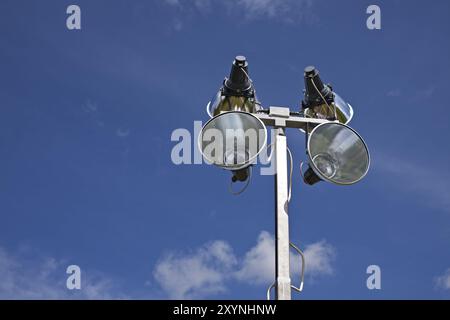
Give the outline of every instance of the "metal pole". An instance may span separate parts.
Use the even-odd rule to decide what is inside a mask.
[[[276,165],[275,186],[276,231],[275,237],[276,259],[276,300],[291,300],[290,260],[289,236],[288,198],[287,156],[287,145],[285,133],[283,128],[277,128],[275,144],[275,161]]]

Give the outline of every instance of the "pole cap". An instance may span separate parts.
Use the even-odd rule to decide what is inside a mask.
[[[240,66],[244,66],[246,62],[246,57],[242,55],[239,55],[235,57],[235,64]]]
[[[316,68],[314,67],[316,66],[307,66],[304,70],[305,76],[309,76],[310,77],[314,76],[318,73]]]

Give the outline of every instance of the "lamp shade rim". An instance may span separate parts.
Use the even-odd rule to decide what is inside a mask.
[[[369,170],[370,166],[370,153],[366,143],[360,134],[355,130],[349,126],[340,122],[336,121],[329,121],[331,122],[326,122],[319,125],[313,128],[309,135],[307,143],[307,152],[310,166],[312,169],[322,180],[330,182],[334,184],[341,185],[351,185],[356,183],[363,179],[367,174]],[[365,149],[367,156],[367,166],[363,174],[357,179],[352,181],[346,182],[339,182],[331,178],[329,178],[320,171],[316,166],[311,155],[311,145],[310,147],[311,138],[316,131],[323,126],[327,126],[328,125],[336,125],[344,127],[352,131],[361,141]]]
[[[345,122],[338,121],[341,123],[347,125],[348,125],[353,118],[354,114],[354,112],[353,108],[350,103],[345,102],[348,108],[348,119],[347,117]],[[337,106],[341,113],[343,113],[343,108],[341,108]],[[300,128],[299,130],[303,133],[305,133],[305,130]],[[334,92],[332,93],[336,96],[339,96]],[[209,104],[208,102],[208,106],[209,108]],[[311,133],[310,131],[309,133]]]
[[[267,129],[265,125],[262,120],[255,115],[255,114],[243,111],[234,110],[232,111],[225,111],[209,119],[203,126],[198,136],[197,143],[197,147],[201,154],[204,159],[211,164],[215,165],[224,169],[234,171],[243,169],[251,165],[257,158],[267,145]],[[203,139],[203,134],[205,129],[211,122],[215,121],[219,118],[231,114],[243,114],[247,116],[250,116],[257,120],[258,124],[260,125],[260,129],[264,129],[264,135],[263,140],[261,144],[259,144],[257,152],[248,159],[244,163],[233,166],[226,165],[224,164],[220,164],[215,161],[211,159],[206,155],[204,153],[202,149]]]

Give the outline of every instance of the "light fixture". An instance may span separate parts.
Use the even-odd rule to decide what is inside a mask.
[[[247,167],[253,163],[256,158],[266,145],[267,139],[267,134],[266,127],[260,119],[252,114],[240,111],[231,111],[222,113],[209,120],[204,126],[200,133],[198,142],[200,151],[205,159],[209,162],[215,165],[228,170],[239,170]]]
[[[304,80],[305,84],[304,97],[302,101],[302,109],[306,117],[331,120],[337,120],[341,123],[348,124],[353,116],[353,109],[350,104],[346,103],[337,93],[335,93],[330,85],[323,84],[318,71],[314,66],[307,66],[304,71]]]
[[[237,56],[233,62],[229,78],[225,78],[223,85],[213,100],[209,102],[207,107],[208,113],[212,118],[205,124],[200,133],[198,143],[199,148],[204,158],[209,162],[222,168],[233,172],[232,181],[246,181],[250,175],[248,167],[254,163],[257,157],[267,144],[267,131],[263,122],[251,113],[256,113],[260,108],[251,79],[248,74],[248,64],[244,56]]]
[[[365,176],[369,169],[370,159],[368,149],[365,143],[359,134],[354,130],[348,126],[338,122],[328,122],[319,125],[313,129],[309,135],[307,143],[307,152],[309,159],[309,168],[304,175],[304,180],[307,184],[311,185],[321,180],[328,181],[340,185],[349,185],[358,182]]]
[[[223,112],[232,111],[242,111],[251,113],[255,113],[261,108],[256,96],[256,93],[249,75],[248,68],[248,62],[244,56],[237,56],[233,62],[229,77],[224,79],[223,85],[207,106],[207,111],[210,117],[216,116]]]
[[[303,256],[302,252],[289,241],[289,203],[291,199],[293,164],[292,154],[288,148],[286,130],[290,128],[299,129],[306,134],[307,150],[309,167],[303,175],[304,182],[311,185],[323,180],[340,185],[348,185],[358,182],[367,174],[370,162],[368,149],[360,135],[347,125],[353,115],[353,108],[336,94],[330,85],[324,85],[315,66],[306,67],[304,72],[305,90],[301,111],[293,111],[289,107],[277,106],[268,106],[264,109],[256,98],[255,90],[248,72],[248,64],[245,57],[237,56],[233,62],[229,78],[225,78],[221,89],[207,106],[207,112],[211,119],[203,127],[198,138],[198,147],[204,159],[208,162],[232,172],[232,182],[241,181],[247,182],[239,192],[234,192],[230,186],[231,194],[240,194],[248,186],[252,166],[267,144],[267,134],[266,125],[274,128],[271,143],[271,154],[269,158],[273,161],[275,177],[274,181],[275,187],[275,283],[269,287],[268,299],[272,286],[276,291],[276,300],[291,300],[291,290],[302,291],[303,275],[300,287],[293,286],[291,282],[290,265],[290,247],[294,248]],[[292,169],[288,172],[288,154]],[[305,262],[302,258],[302,276]]]

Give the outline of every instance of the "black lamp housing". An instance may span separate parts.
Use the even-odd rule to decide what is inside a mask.
[[[325,85],[322,81],[319,75],[319,71],[313,66],[307,66],[304,71],[304,81],[305,85],[304,94],[304,98],[302,101],[302,110],[309,109],[314,110],[315,108],[325,104],[325,100],[328,105],[330,105],[334,102],[334,97],[332,89],[330,85]],[[335,120],[335,115],[330,115],[332,116],[327,117],[328,120]]]
[[[223,84],[222,93],[226,96],[235,96],[254,97],[254,90],[251,81],[248,76],[248,63],[245,56],[236,56],[231,69],[229,78],[225,78]]]

